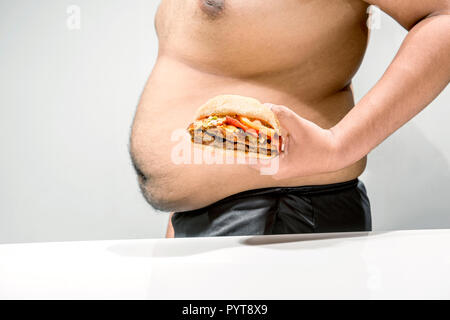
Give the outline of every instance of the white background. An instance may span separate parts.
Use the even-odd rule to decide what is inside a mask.
[[[140,194],[128,153],[130,126],[141,91],[155,61],[158,45],[153,25],[153,19],[159,0],[120,1],[116,0],[74,1],[41,0],[37,1],[0,1],[0,243],[46,241],[142,238],[155,238],[164,236],[168,215],[154,210],[146,203]],[[371,201],[374,230],[450,228],[450,126],[450,97],[448,88],[423,112],[393,135],[369,155],[368,169],[360,179],[365,182]],[[376,83],[394,56],[407,32],[384,14],[380,18],[380,28],[373,30],[365,60],[354,80],[356,102]],[[81,30],[67,29],[67,7],[74,4],[81,8]]]

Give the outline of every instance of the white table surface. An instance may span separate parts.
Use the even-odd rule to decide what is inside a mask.
[[[346,299],[450,299],[450,230],[416,230],[404,231],[261,236],[203,238],[128,240],[66,242],[0,245],[0,299],[7,299]]]

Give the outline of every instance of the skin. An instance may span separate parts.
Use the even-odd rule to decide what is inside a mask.
[[[324,129],[302,118],[286,106],[269,104],[273,112],[275,112],[287,132],[286,151],[280,157],[280,170],[272,177],[280,179],[336,170],[346,166],[367,154],[388,137],[427,106],[450,82],[450,31],[449,1],[431,1],[427,3],[420,1],[396,1],[394,5],[389,1],[369,1],[378,5],[398,20],[409,32],[394,60],[379,81],[361,101],[338,123],[330,129]],[[268,165],[270,161],[253,167],[257,169]],[[313,141],[307,144],[302,141]]]
[[[286,0],[261,2],[257,0],[199,1],[162,0],[155,22],[159,40],[158,58],[142,94],[133,124],[130,147],[131,154],[138,172],[141,189],[151,205],[161,210],[182,211],[200,208],[232,194],[251,189],[274,186],[294,186],[342,182],[358,177],[365,168],[367,153],[429,104],[450,81],[448,0],[421,1],[417,0],[379,1],[344,0]],[[279,171],[273,175],[261,175],[259,171],[267,162],[256,165],[240,164],[174,164],[170,152],[181,143],[170,139],[175,129],[185,129],[192,120],[197,108],[212,96],[225,93],[251,96],[269,104],[280,120],[285,141],[285,150],[279,157]],[[410,31],[394,61],[375,87],[355,106],[350,81],[362,61],[368,38],[366,10],[369,4],[377,5]],[[168,236],[174,234],[169,223]],[[184,146],[193,147],[187,139]]]
[[[173,214],[172,212],[169,216],[168,224],[165,237],[168,238],[174,238],[175,236],[175,235],[174,231],[173,226],[171,221]]]

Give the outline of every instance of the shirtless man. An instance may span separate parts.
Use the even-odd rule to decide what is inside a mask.
[[[450,79],[450,0],[284,0],[272,1],[248,0],[162,0],[154,21],[159,41],[158,57],[141,97],[132,127],[130,151],[143,195],[152,206],[162,211],[173,211],[166,236],[204,236],[371,230],[369,203],[362,183],[357,179],[366,167],[366,154],[423,109],[446,87]],[[239,164],[175,164],[171,158],[171,150],[181,141],[173,141],[172,134],[175,130],[187,127],[198,107],[210,98],[222,94],[235,94],[252,97],[269,104],[278,117],[287,137],[286,150],[279,158],[279,171],[273,175],[262,175],[253,166]],[[355,106],[351,82],[361,63],[368,42],[367,11],[368,5],[376,5],[410,31],[394,60],[378,83]]]

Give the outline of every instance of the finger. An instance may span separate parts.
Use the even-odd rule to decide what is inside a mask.
[[[288,152],[288,146],[290,142],[291,138],[289,134],[285,134],[284,136],[283,134],[281,141],[279,141],[280,145],[280,150],[279,150],[281,154],[286,155]]]
[[[282,145],[284,148],[287,144],[284,143],[285,138],[287,140],[288,137],[297,132],[298,128],[301,127],[300,117],[293,111],[286,107],[281,105],[276,105],[268,103],[271,109],[276,116],[280,124],[280,134],[282,137],[283,142]]]
[[[277,105],[270,103],[265,103],[277,117],[283,127],[287,128],[287,129],[295,127],[298,123],[298,115],[293,111],[285,106],[281,105]]]

